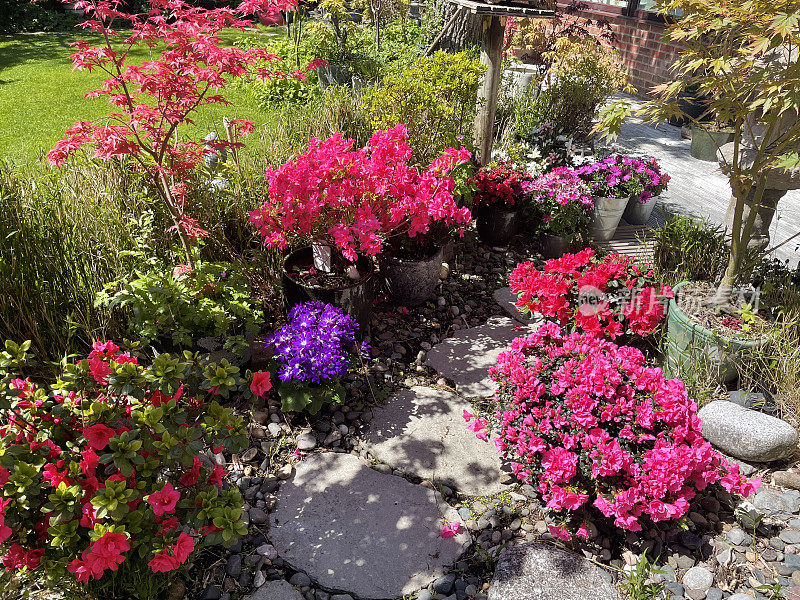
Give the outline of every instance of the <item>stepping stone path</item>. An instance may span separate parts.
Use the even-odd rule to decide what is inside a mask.
[[[490,600],[621,600],[620,596],[610,581],[606,580],[592,563],[573,553],[566,552],[545,544],[535,543],[526,543],[504,548],[500,555],[488,596]]]
[[[254,592],[247,600],[304,600],[303,595],[287,582],[283,580],[273,580],[265,583]]]
[[[521,327],[518,321],[503,317],[492,317],[483,325],[459,331],[432,348],[427,355],[426,364],[433,368],[441,375],[453,381],[458,392],[465,397],[492,397],[496,387],[487,374],[489,368],[495,365],[499,354],[507,349],[513,339],[525,335],[532,330]]]
[[[496,289],[493,295],[495,300],[509,317],[518,321],[524,325],[527,325],[535,322],[541,318],[540,314],[535,312],[533,317],[523,315],[516,306],[517,296],[512,292],[510,287]]]
[[[396,598],[415,592],[446,572],[471,543],[469,533],[462,532],[450,538],[441,538],[440,533],[445,521],[457,522],[462,521],[457,512],[442,500],[438,493],[396,476],[377,473],[352,454],[327,453],[311,455],[297,465],[294,477],[283,484],[277,493],[278,505],[270,517],[269,538],[281,558],[294,569],[304,572],[321,587],[334,591],[342,591],[365,600],[382,600]]]
[[[362,440],[367,450],[376,458],[405,473],[443,483],[468,494],[487,495],[501,491],[501,463],[494,444],[479,440],[466,426],[462,411],[473,409],[468,402],[453,393],[428,387],[417,386],[409,390],[403,390],[393,396],[385,406],[374,410],[374,415]]]
[[[698,413],[703,425],[702,435],[713,445],[733,457],[750,462],[770,462],[787,457],[795,448],[798,442],[798,434],[794,427],[781,419],[741,406],[734,402],[719,400],[705,405]]]

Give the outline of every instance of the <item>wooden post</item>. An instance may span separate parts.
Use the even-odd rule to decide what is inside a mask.
[[[502,48],[504,33],[504,18],[492,15],[484,15],[483,34],[481,41],[481,62],[487,69],[483,83],[478,93],[478,103],[475,124],[475,143],[478,153],[479,165],[486,165],[490,160],[493,141],[493,129],[501,76]]]

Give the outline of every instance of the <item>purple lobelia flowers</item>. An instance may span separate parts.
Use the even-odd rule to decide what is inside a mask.
[[[278,363],[278,378],[285,383],[293,382],[301,384],[324,384],[346,375],[349,369],[351,359],[359,353],[365,357],[370,347],[365,343],[358,345],[355,338],[358,326],[355,320],[340,309],[322,302],[318,301],[297,305],[289,311],[287,324],[266,339],[266,347],[274,347],[275,357]]]

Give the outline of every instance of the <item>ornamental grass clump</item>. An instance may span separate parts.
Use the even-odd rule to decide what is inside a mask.
[[[669,286],[657,286],[651,269],[643,269],[637,265],[632,257],[612,253],[599,258],[591,248],[582,251],[546,261],[543,269],[539,269],[531,262],[520,263],[512,272],[509,279],[512,292],[518,295],[517,307],[528,315],[537,312],[556,321],[569,329],[613,340],[622,335],[651,336],[664,318],[666,301],[674,295]]]
[[[224,486],[225,470],[208,459],[206,452],[238,452],[247,446],[245,422],[216,401],[234,391],[251,394],[238,369],[224,362],[203,364],[194,356],[176,358],[161,353],[147,368],[112,342],[96,343],[86,359],[64,366],[60,378],[53,384],[40,383],[24,375],[31,368],[30,344],[6,343],[6,350],[0,354],[0,555],[6,570],[41,569],[63,588],[88,586],[95,594],[101,590],[113,597],[155,598],[170,580],[156,574],[171,572],[190,562],[196,551],[209,544],[233,545],[245,532],[242,498],[237,488]]]
[[[661,171],[660,165],[654,157],[642,159],[621,155],[615,155],[577,168],[576,172],[581,179],[586,182],[592,194],[597,197],[628,198],[635,198],[642,203],[646,203],[667,189],[667,185],[671,178],[667,173]]]
[[[731,465],[702,438],[696,403],[688,397],[684,384],[678,379],[667,380],[660,368],[646,367],[644,355],[637,349],[626,347],[583,333],[566,333],[555,322],[545,322],[534,334],[513,340],[510,350],[503,352],[489,374],[499,387],[486,414],[473,415],[464,411],[470,428],[485,440],[490,433],[499,451],[519,480],[533,486],[550,512],[551,532],[562,539],[589,536],[589,524],[604,517],[623,530],[638,531],[652,523],[684,517],[696,493],[717,482],[729,491],[748,496],[758,489],[760,480],[748,481],[739,474],[737,465]]]
[[[318,413],[323,403],[340,403],[345,392],[339,380],[357,367],[360,361],[368,357],[369,346],[363,342],[359,344],[356,340],[358,325],[356,321],[337,307],[317,301],[297,305],[289,311],[287,324],[267,338],[265,347],[273,349],[280,383],[278,389],[284,411],[297,411],[306,410],[312,414]]]

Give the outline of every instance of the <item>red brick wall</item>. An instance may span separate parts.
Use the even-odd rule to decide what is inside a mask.
[[[630,71],[632,78],[632,82],[640,96],[646,96],[654,85],[661,83],[670,78],[669,68],[677,57],[678,46],[661,40],[666,26],[647,19],[604,13],[599,11],[584,13],[593,19],[603,19],[608,21],[615,36],[614,44],[621,55],[623,62]]]

